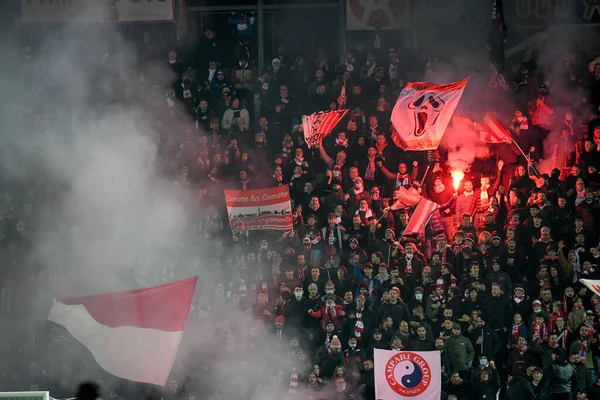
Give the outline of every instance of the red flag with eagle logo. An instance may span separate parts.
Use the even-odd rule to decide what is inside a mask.
[[[392,112],[391,121],[395,129],[391,137],[397,146],[405,150],[433,150],[437,149],[445,131],[458,104],[469,79],[468,77],[460,81],[448,84],[436,84],[424,82],[415,82],[409,83],[404,87]]]

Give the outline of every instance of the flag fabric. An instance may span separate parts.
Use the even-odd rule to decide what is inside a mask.
[[[490,30],[488,36],[488,45],[490,61],[490,66],[492,74],[492,83],[504,87],[506,83],[504,76],[506,59],[505,52],[505,47],[507,39],[507,31],[503,7],[503,0],[493,0]]]
[[[512,143],[512,138],[508,130],[504,128],[492,114],[487,113],[482,120],[478,123],[478,135],[481,142],[487,143],[491,143],[495,144],[500,143]]]
[[[293,221],[291,207],[289,190],[288,185],[283,185],[278,187],[256,190],[247,190],[243,191],[235,190],[225,190],[224,192],[231,228],[234,235],[243,230],[279,230],[288,231],[293,228]]]
[[[309,148],[317,144],[320,144],[324,137],[325,137],[332,131],[342,118],[347,114],[348,110],[339,110],[327,112],[321,112],[312,114],[308,116],[303,116],[303,128],[305,141]]]
[[[436,203],[425,198],[421,198],[406,227],[402,235],[411,235],[418,234],[423,231],[424,227],[428,223],[431,216],[440,206]]]
[[[395,210],[411,207],[417,205],[422,197],[412,186],[407,189],[401,186],[395,189],[398,193],[398,198],[396,198],[394,203],[390,207],[390,209]]]
[[[391,137],[397,146],[405,150],[436,150],[458,104],[469,79],[469,77],[457,82],[439,85],[425,82],[416,82],[408,83],[402,91],[391,115],[391,121],[395,129]]]
[[[488,113],[479,122],[465,116],[455,114],[452,118],[452,129],[458,130],[463,138],[466,140],[478,140],[481,142],[490,144],[507,143],[512,143],[512,138],[510,134],[497,120],[492,114]]]
[[[347,94],[346,89],[347,85],[347,81],[345,80],[344,80],[342,88],[340,94],[337,99],[338,108],[342,109],[343,108],[346,106]]]
[[[439,351],[432,351],[418,352],[375,349],[374,354],[375,398],[381,400],[395,400],[403,398],[413,398],[421,400],[439,400],[441,396],[441,355]]]
[[[579,281],[582,283],[595,294],[600,297],[600,280],[599,280],[580,279]]]
[[[48,319],[49,323],[60,326],[75,340],[87,348],[100,367],[112,375],[127,380],[165,386],[178,350],[190,309],[198,277],[189,279],[164,285],[143,289],[94,295],[83,297],[55,296]]]

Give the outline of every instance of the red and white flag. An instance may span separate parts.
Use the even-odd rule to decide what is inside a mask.
[[[236,190],[224,190],[230,225],[233,233],[235,234],[243,230],[279,230],[288,231],[292,229],[293,223],[288,185],[265,189],[240,191]]]
[[[398,192],[398,196],[395,201],[390,207],[390,209],[395,210],[402,209],[407,207],[411,207],[417,205],[422,197],[412,186],[407,189],[401,186],[394,190]]]
[[[485,143],[490,143],[494,144],[501,143],[512,143],[512,139],[510,134],[507,129],[505,129],[493,115],[488,112],[478,124],[478,136],[480,140]]]
[[[600,280],[599,280],[580,279],[579,281],[582,283],[595,294],[600,297]]]
[[[422,232],[426,224],[428,223],[431,216],[439,207],[438,204],[422,197],[418,204],[407,225],[403,234],[404,235],[418,234]]]
[[[340,121],[347,114],[348,110],[341,110],[315,113],[308,116],[303,116],[303,128],[305,141],[309,148],[317,144],[320,144],[324,137],[331,133],[331,132]]]
[[[439,400],[441,396],[441,355],[439,351],[432,351],[418,352],[375,349],[374,354],[375,398],[381,400],[394,400],[408,398],[413,398],[421,400]]]
[[[468,82],[469,77],[457,82],[439,85],[425,82],[416,82],[408,83],[402,91],[391,115],[391,121],[395,129],[392,135],[392,139],[397,146],[405,150],[434,150],[438,148],[440,142]]]
[[[94,295],[83,297],[55,296],[48,319],[51,323],[59,326],[89,350],[100,367],[114,376],[132,381],[148,383],[162,386],[166,383],[178,350],[190,309],[198,277],[185,280],[145,289]]]

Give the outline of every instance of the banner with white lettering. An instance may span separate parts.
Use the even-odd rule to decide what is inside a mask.
[[[550,26],[565,25],[598,25],[600,22],[600,1],[596,0],[515,0],[513,1],[507,1],[504,6],[509,24],[518,27],[538,28],[541,30]]]
[[[404,398],[413,398],[421,400],[439,400],[441,396],[441,353],[437,351],[416,352],[375,349],[374,356],[375,390],[377,400],[394,400]]]
[[[175,0],[21,0],[21,21],[26,22],[59,23],[64,22],[144,22],[173,22],[175,17]]]
[[[224,190],[226,203],[231,229],[234,234],[244,230],[280,230],[284,231],[291,230],[293,226],[293,221],[291,209],[289,190],[287,185],[277,187],[257,190]]]

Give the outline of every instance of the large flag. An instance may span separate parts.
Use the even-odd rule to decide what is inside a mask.
[[[225,190],[224,193],[232,232],[235,234],[243,230],[279,230],[288,231],[292,229],[293,223],[290,200],[289,189],[287,185],[266,189],[241,191],[237,190]]]
[[[504,76],[506,59],[505,52],[505,46],[507,39],[507,30],[504,15],[503,3],[502,0],[493,0],[492,9],[490,31],[488,37],[488,43],[490,62],[490,67],[492,74],[491,84],[498,85],[506,89],[507,84]]]
[[[440,85],[426,82],[417,82],[409,83],[404,87],[392,112],[391,121],[395,129],[392,135],[392,139],[397,146],[405,150],[435,150],[438,146],[470,78],[466,78],[458,82]]]
[[[21,19],[25,22],[58,23],[56,22],[101,23],[112,22],[117,23],[130,22],[173,22],[175,17],[175,0],[144,1],[138,0],[121,1],[115,0],[71,0],[67,1],[21,0]]]
[[[310,149],[314,145],[320,144],[324,137],[325,137],[332,131],[342,118],[347,114],[348,110],[341,110],[315,113],[308,116],[303,116],[303,128],[305,141]]]
[[[452,127],[460,131],[462,139],[469,140],[477,138],[480,142],[493,144],[504,143],[512,143],[512,139],[510,134],[496,119],[492,114],[488,113],[481,121],[475,121],[465,116],[455,114],[452,118]]]
[[[55,296],[48,320],[54,325],[53,330],[63,330],[88,349],[101,368],[117,377],[137,382],[141,382],[165,386],[178,350],[190,309],[198,277],[185,280],[145,289],[94,295],[83,297]]]
[[[441,396],[441,355],[439,351],[415,352],[374,349],[375,397],[379,400],[394,400],[406,398],[413,398],[421,400],[439,400]]]
[[[485,143],[512,143],[512,138],[508,130],[503,127],[500,123],[491,113],[487,113],[482,120],[478,123],[478,135],[480,140]]]
[[[402,235],[412,235],[421,233],[431,217],[433,213],[439,208],[439,204],[424,198],[421,198],[404,231]]]
[[[582,283],[595,294],[600,297],[600,280],[599,280],[580,279],[581,284]]]

